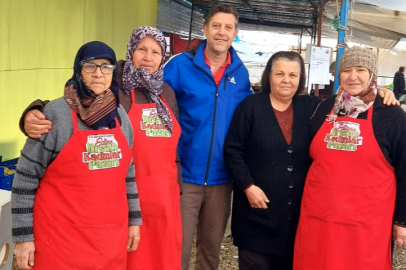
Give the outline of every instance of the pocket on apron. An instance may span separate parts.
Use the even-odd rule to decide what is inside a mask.
[[[139,195],[141,212],[143,217],[144,216],[161,218],[164,217],[173,217],[174,206],[179,206],[179,186],[177,182],[177,176],[164,174],[159,175],[147,176],[141,176],[136,179]]]
[[[55,223],[50,229],[51,246],[53,254],[49,254],[54,258],[55,263],[63,269],[79,269],[84,270],[105,269],[109,269],[108,265],[115,264],[126,264],[126,250],[128,230],[128,225],[123,227],[123,223],[113,224],[93,225],[79,224]]]

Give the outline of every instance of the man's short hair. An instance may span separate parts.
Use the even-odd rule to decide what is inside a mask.
[[[399,71],[402,72],[404,72],[404,67],[402,66],[403,67],[399,67]]]
[[[334,61],[330,64],[329,68],[329,72],[333,74],[335,74],[336,68],[336,61]]]
[[[212,8],[209,11],[206,15],[204,24],[207,26],[208,26],[211,19],[215,14],[220,13],[226,13],[234,15],[236,20],[235,26],[236,30],[238,28],[239,16],[238,12],[232,6],[228,5],[217,5]]]

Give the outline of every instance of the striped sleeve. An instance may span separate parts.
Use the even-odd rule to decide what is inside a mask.
[[[27,138],[17,165],[16,173],[14,177],[13,183],[11,200],[12,214],[12,236],[14,242],[34,241],[33,228],[33,208],[36,192],[48,166],[54,160],[73,133],[72,125],[65,124],[73,122],[71,120],[70,108],[66,104],[63,99],[58,99],[47,104],[44,108],[44,116],[52,122],[52,128],[48,134],[44,134],[40,139],[35,139]]]
[[[132,161],[127,171],[126,184],[127,193],[127,197],[129,212],[129,226],[136,225],[141,225],[142,223],[141,218],[141,214],[138,195],[138,192],[135,179],[135,172],[133,163]]]
[[[52,135],[46,134],[40,139],[32,139],[28,138],[20,156],[13,182],[11,202],[12,210],[12,234],[14,242],[19,242],[34,241],[33,230],[33,207],[37,188],[38,188],[40,180],[44,175],[46,168],[52,159],[54,159],[58,153],[54,149],[55,142]]]
[[[136,225],[140,225],[142,224],[140,207],[137,187],[135,179],[136,172],[134,166],[132,158],[131,163],[127,170],[127,175],[125,180],[126,184],[127,197],[129,213],[129,226]],[[121,128],[127,140],[130,149],[133,149],[133,139],[134,141],[133,133],[133,129],[129,118],[127,114],[121,105],[118,109],[121,119]]]

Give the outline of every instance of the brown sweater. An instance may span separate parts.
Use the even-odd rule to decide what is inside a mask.
[[[122,86],[122,80],[123,70],[125,62],[124,60],[117,61],[118,82],[120,86],[119,97],[120,104],[122,105],[127,113],[130,109],[132,103],[130,95],[127,95]],[[172,112],[178,121],[178,108],[176,99],[175,94],[171,87],[164,82],[162,95],[169,107]],[[47,100],[43,101],[38,99],[29,105],[24,111],[20,119],[19,125],[22,132],[27,136],[27,134],[24,129],[24,120],[26,113],[33,109],[37,109],[42,111],[44,106],[50,101]],[[149,103],[148,99],[140,89],[134,89],[134,94],[135,98],[134,103],[137,104],[145,104]],[[177,152],[176,157],[176,162],[178,174],[178,183],[182,193],[182,177],[181,166],[179,157]]]

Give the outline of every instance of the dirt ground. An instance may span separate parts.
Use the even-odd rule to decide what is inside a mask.
[[[230,236],[228,236],[223,239],[222,247],[220,255],[220,262],[218,270],[227,270],[238,269],[238,251],[236,247],[232,244],[232,240]],[[406,248],[401,249],[395,249],[394,255],[393,266],[392,270],[406,270]],[[191,262],[189,270],[194,270],[193,264],[195,257],[195,249],[192,250]]]
[[[238,256],[237,248],[232,244],[232,240],[230,236],[224,238],[221,249],[220,260],[220,264],[218,270],[229,270],[238,269]],[[394,257],[394,261],[393,270],[406,270],[406,249],[404,248],[400,250],[395,250]],[[194,270],[193,264],[195,259],[195,249],[192,249],[191,264],[190,270]],[[12,270],[22,270],[13,263]]]
[[[238,266],[238,252],[237,247],[235,247],[232,243],[232,241],[231,236],[228,236],[224,238],[222,243],[220,255],[220,259],[219,270],[226,270],[239,269]],[[196,251],[195,246],[195,242],[193,245],[190,264],[189,266],[189,270],[194,270],[195,255]]]
[[[406,269],[406,248],[401,248],[403,249],[395,249],[394,258],[393,270],[401,270]]]

